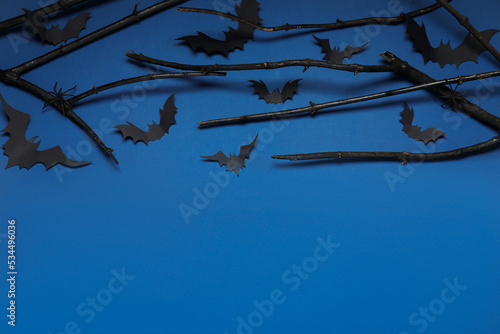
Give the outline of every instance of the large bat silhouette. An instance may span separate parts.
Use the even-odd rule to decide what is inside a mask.
[[[415,139],[415,141],[422,141],[426,144],[431,141],[436,141],[437,139],[447,135],[441,131],[434,128],[429,128],[421,132],[421,127],[412,125],[414,117],[414,113],[413,109],[408,106],[405,101],[404,106],[404,110],[400,114],[402,117],[400,121],[403,125],[402,131],[406,133],[409,138]]]
[[[25,168],[29,170],[32,166],[38,163],[43,163],[47,170],[57,164],[61,164],[70,167],[77,167],[86,165],[92,162],[87,161],[75,161],[68,158],[63,152],[60,146],[56,146],[46,150],[41,151],[37,150],[40,145],[40,141],[35,143],[36,136],[26,141],[25,132],[30,120],[30,115],[17,110],[10,106],[0,93],[0,101],[4,108],[9,119],[9,123],[2,131],[9,134],[9,139],[2,147],[4,150],[4,154],[8,156],[8,162],[6,169],[17,165],[20,169]]]
[[[113,126],[121,132],[124,139],[131,138],[136,143],[142,140],[147,146],[149,142],[159,140],[169,131],[170,126],[176,122],[174,116],[177,109],[174,103],[174,94],[172,94],[166,101],[162,109],[160,109],[160,123],[153,122],[152,124],[148,124],[148,131],[143,130],[131,123]]]
[[[302,79],[298,79],[286,82],[283,87],[282,92],[278,89],[274,89],[272,93],[270,93],[265,83],[261,80],[257,81],[253,80],[249,80],[252,84],[254,88],[254,93],[257,93],[259,95],[259,99],[264,99],[266,103],[275,103],[273,104],[283,103],[287,100],[293,98],[293,95],[297,92],[298,82]]]
[[[69,19],[64,29],[62,29],[57,25],[53,26],[49,29],[46,28],[43,22],[43,18],[35,13],[27,9],[23,9],[26,15],[26,23],[34,32],[38,34],[42,41],[50,43],[54,45],[64,42],[72,38],[77,38],[82,30],[86,28],[86,23],[90,14],[91,13],[83,13],[74,18]]]
[[[340,51],[340,48],[337,46],[331,48],[330,43],[328,39],[320,39],[313,35],[315,39],[321,47],[321,51],[326,55],[322,59],[329,62],[338,64],[342,64],[344,59],[346,58],[350,59],[354,53],[359,53],[365,48],[368,43],[366,43],[358,47],[354,47],[347,45],[344,50]]]
[[[239,155],[233,154],[231,152],[229,158],[221,151],[212,156],[203,156],[201,157],[210,160],[219,162],[220,167],[224,165],[226,166],[226,171],[235,172],[238,177],[239,175],[240,169],[245,167],[245,159],[248,159],[253,148],[254,148],[258,135],[254,139],[250,144],[241,146],[240,149]]]
[[[224,32],[225,36],[225,40],[221,40],[215,39],[201,32],[197,32],[197,35],[183,36],[185,37],[177,38],[186,42],[194,51],[201,50],[210,55],[218,53],[222,54],[227,57],[229,53],[237,49],[243,50],[244,45],[249,39],[253,39],[253,33],[254,29],[246,24],[239,22],[237,29],[229,27],[229,30]],[[238,17],[257,24],[263,20],[259,16],[258,11],[260,4],[255,0],[242,0],[240,6],[235,5],[235,9]]]
[[[435,48],[432,46],[428,38],[425,25],[420,26],[412,17],[406,14],[403,14],[407,24],[407,33],[414,42],[414,46],[423,56],[426,63],[429,61],[436,62],[443,68],[448,64],[455,64],[457,68],[463,63],[467,61],[473,61],[478,63],[478,58],[481,53],[487,50],[471,33],[467,34],[463,42],[457,47],[453,49],[450,45],[450,42],[444,43],[441,41],[439,46]],[[483,36],[489,41],[500,30],[492,29],[481,31],[481,35]]]

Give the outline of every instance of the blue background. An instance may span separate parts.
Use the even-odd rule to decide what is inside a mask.
[[[177,123],[161,141],[134,144],[112,129],[102,128],[102,137],[121,163],[117,166],[98,149],[81,130],[53,109],[41,110],[44,102],[20,90],[0,83],[0,92],[11,106],[32,116],[25,136],[40,136],[42,150],[59,144],[66,153],[75,152],[93,165],[77,169],[56,167],[48,171],[40,163],[29,170],[1,169],[0,245],[6,261],[7,219],[17,220],[17,324],[15,329],[7,325],[7,281],[0,282],[1,331],[23,333],[62,333],[73,321],[82,333],[238,333],[238,318],[258,317],[254,303],[269,299],[272,291],[281,290],[286,299],[251,330],[260,333],[446,333],[500,333],[498,189],[500,163],[497,150],[460,160],[402,166],[396,162],[335,162],[295,163],[270,159],[275,154],[346,150],[397,151],[444,151],[478,143],[495,136],[495,132],[469,118],[441,107],[442,102],[425,91],[340,108],[283,122],[264,122],[199,129],[196,122],[215,118],[293,108],[405,86],[411,83],[392,74],[348,73],[316,68],[288,68],[269,71],[230,72],[225,78],[170,79],[151,83],[140,83],[109,90],[79,103],[74,110],[95,129],[108,122],[113,125],[131,122],[143,128],[158,117],[158,111],[169,95],[175,93]],[[352,57],[352,63],[382,64],[379,53],[389,50],[437,79],[498,69],[498,63],[486,52],[479,57],[479,65],[471,62],[442,69],[435,63],[425,64],[405,34],[406,26],[370,26],[330,31],[255,32],[255,39],[227,57],[195,53],[175,39],[201,31],[221,39],[231,21],[214,16],[182,12],[172,9],[156,15],[32,71],[22,77],[50,91],[56,82],[65,90],[77,84],[77,94],[97,85],[154,71],[126,59],[128,49],[161,59],[196,64],[261,62],[304,58],[321,59],[322,55],[311,34],[331,40],[332,45],[369,43],[365,51]],[[260,13],[266,27],[287,23],[320,23],[410,11],[429,5],[434,1],[303,1],[277,0],[262,3]],[[9,68],[54,49],[15,29],[0,36],[1,69]],[[418,24],[424,21],[433,45],[449,39],[456,47],[467,33],[444,8],[417,19]],[[83,36],[131,13],[136,1],[121,0],[77,8],[70,13],[93,12]],[[295,291],[281,276],[313,255],[319,239],[329,238],[340,245],[327,260],[319,263]],[[448,136],[425,147],[408,138],[401,130],[400,117],[404,100],[415,109],[415,125],[442,129]],[[499,2],[481,0],[452,2],[480,30],[498,27]],[[299,93],[283,105],[269,105],[252,93],[247,80],[266,80],[270,89],[301,77]],[[446,281],[456,280],[467,288],[425,327],[408,322],[412,314],[437,303]],[[77,313],[77,307],[89,298],[103,297],[113,276],[122,270],[134,277],[92,320]],[[259,133],[259,141],[240,177],[199,156],[235,152]],[[485,109],[498,115],[500,79],[465,84],[458,88]],[[21,14],[20,8],[38,9],[37,1],[21,0],[2,4],[0,21]],[[233,2],[192,0],[183,5],[193,7],[230,10]],[[190,206],[196,212],[184,218],[180,208]],[[50,22],[64,25],[68,17],[63,15]],[[210,199],[200,200],[195,194],[208,191]],[[152,5],[153,0],[142,0],[139,9]],[[0,128],[7,126],[7,118],[0,115]],[[21,44],[12,44],[12,37],[25,38]],[[0,154],[0,166],[6,166],[8,158]],[[499,34],[490,41],[499,49]],[[214,173],[225,183],[216,187]]]

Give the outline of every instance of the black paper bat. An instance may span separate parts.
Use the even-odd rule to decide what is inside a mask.
[[[221,151],[212,156],[203,156],[201,157],[213,161],[217,161],[220,166],[226,165],[226,171],[235,172],[238,177],[239,175],[240,169],[245,167],[245,159],[248,159],[253,148],[254,148],[258,135],[254,139],[250,144],[241,146],[240,149],[239,155],[233,154],[231,152],[229,158]]]
[[[160,109],[160,123],[153,122],[152,124],[148,124],[148,130],[147,132],[139,128],[131,123],[118,125],[113,127],[121,131],[123,138],[126,139],[129,137],[136,143],[142,140],[147,146],[149,142],[159,140],[163,137],[165,133],[168,133],[170,126],[176,122],[174,116],[177,109],[174,103],[174,94],[172,94],[166,101],[162,109]]]
[[[54,45],[64,42],[72,38],[77,38],[82,30],[86,28],[86,23],[90,14],[91,13],[83,13],[74,18],[69,19],[63,30],[57,25],[53,26],[49,29],[46,28],[43,22],[43,18],[35,13],[27,9],[23,9],[26,15],[26,23],[34,32],[38,34],[42,41],[50,43]]]
[[[368,43],[366,43],[358,47],[354,47],[347,45],[344,50],[340,51],[340,48],[337,46],[331,48],[330,43],[328,39],[320,39],[313,35],[315,39],[321,47],[321,51],[326,55],[322,59],[332,63],[342,64],[344,59],[346,58],[350,59],[354,53],[358,53],[362,51]]]
[[[70,167],[77,167],[86,165],[92,162],[87,161],[75,161],[68,158],[63,152],[60,146],[56,146],[46,150],[41,151],[37,150],[40,145],[40,141],[35,143],[36,136],[26,141],[25,133],[30,119],[30,115],[17,110],[10,106],[0,93],[0,101],[4,108],[9,119],[9,123],[2,131],[9,134],[9,139],[2,147],[4,150],[4,154],[8,156],[8,162],[6,169],[17,165],[20,169],[25,168],[28,170],[34,165],[38,163],[43,163],[47,170],[57,164],[61,164]]]
[[[254,88],[254,93],[257,93],[259,95],[259,99],[264,99],[266,103],[275,103],[273,104],[284,103],[287,99],[292,99],[294,94],[297,93],[298,83],[301,79],[297,79],[295,80],[286,82],[283,87],[282,92],[278,89],[274,89],[272,93],[270,93],[265,83],[261,80],[257,81],[253,80],[249,80],[252,84]]]
[[[409,138],[415,139],[415,141],[422,141],[426,144],[431,141],[435,141],[441,137],[445,136],[447,135],[443,132],[434,128],[429,128],[421,132],[421,127],[412,125],[414,117],[414,113],[413,109],[409,107],[405,102],[404,104],[404,110],[400,114],[402,117],[400,121],[403,125],[402,131],[406,133]]]
[[[473,61],[478,64],[478,58],[481,53],[487,50],[471,33],[467,34],[464,41],[457,47],[453,49],[450,45],[450,42],[444,43],[441,41],[439,46],[435,48],[431,45],[426,32],[425,25],[420,26],[411,16],[404,14],[407,25],[407,33],[414,43],[414,47],[423,55],[425,63],[429,61],[436,62],[443,68],[448,64],[455,64],[457,68],[463,63],[467,61]],[[492,29],[491,29],[480,32],[488,41],[500,30]]]
[[[229,27],[229,30],[224,32],[225,36],[225,40],[221,40],[215,39],[203,33],[198,31],[196,35],[185,36],[177,39],[185,41],[194,51],[202,50],[209,55],[219,53],[227,57],[229,53],[237,49],[243,50],[244,45],[249,39],[253,39],[253,33],[254,29],[246,24],[239,22],[237,29]],[[255,0],[242,0],[240,6],[235,5],[236,12],[238,17],[249,21],[256,24],[260,23],[262,20],[259,16],[258,12],[260,4]]]

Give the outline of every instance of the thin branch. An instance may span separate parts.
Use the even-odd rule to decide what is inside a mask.
[[[183,73],[165,73],[151,74],[135,77],[124,79],[96,87],[96,86],[89,90],[73,97],[66,101],[71,105],[73,105],[77,102],[81,100],[103,91],[113,88],[133,83],[154,80],[176,78],[185,78],[207,76],[225,76],[227,73],[213,72],[215,73],[192,72],[187,72]]]
[[[90,0],[58,0],[56,3],[40,8],[34,11],[35,14],[39,16],[44,16],[57,11],[62,10],[67,10],[76,5],[89,1]],[[23,23],[26,16],[27,15],[23,14],[7,20],[0,22],[0,31],[6,30]]]
[[[328,159],[338,159],[336,160],[347,159],[376,160],[395,160],[399,161],[403,164],[407,164],[409,162],[423,162],[441,160],[447,160],[460,158],[480,153],[485,151],[494,149],[498,147],[500,143],[500,136],[496,136],[490,140],[474,145],[449,151],[430,153],[420,153],[398,152],[345,152],[341,151],[335,152],[326,152],[302,154],[272,155],[272,158],[277,159],[282,159],[294,161],[303,160]]]
[[[320,110],[339,106],[367,101],[412,92],[424,89],[428,89],[447,103],[453,102],[453,107],[471,116],[496,130],[500,130],[500,119],[467,100],[460,94],[443,85],[456,83],[460,84],[467,81],[471,81],[500,76],[500,71],[494,71],[446,79],[437,81],[416,69],[389,52],[386,52],[380,55],[389,62],[393,72],[404,76],[417,83],[417,85],[351,98],[317,104],[310,102],[310,106],[288,110],[247,115],[224,118],[199,122],[198,125],[202,127],[215,126],[228,124],[262,120],[282,117],[305,113],[309,113],[313,114]]]
[[[452,103],[453,108],[466,114],[497,131],[500,131],[500,118],[495,116],[473,103],[469,101],[459,93],[445,86],[437,86],[429,86],[428,90],[448,104]],[[394,66],[396,70],[395,73],[403,76],[418,84],[429,83],[437,81],[424,73],[411,66],[406,62],[400,59],[393,54],[387,51],[380,55],[390,64]]]
[[[310,106],[286,110],[271,112],[246,115],[197,122],[200,127],[216,126],[234,123],[238,123],[265,120],[266,119],[285,117],[293,115],[308,113],[313,114],[320,110],[335,107],[388,97],[412,92],[437,86],[448,84],[460,83],[471,81],[500,76],[500,71],[494,71],[440,80],[386,91],[367,95],[350,98],[317,104],[310,102]],[[500,127],[500,118],[498,122]]]
[[[188,0],[166,0],[139,11],[137,11],[135,7],[132,14],[124,18],[85,36],[71,43],[63,45],[58,48],[39,57],[26,62],[9,70],[16,74],[20,75],[60,57],[113,33],[134,23],[136,23],[145,18],[187,1]]]
[[[478,40],[495,58],[500,63],[500,54],[482,34],[469,22],[469,18],[463,15],[459,12],[452,6],[444,0],[435,0],[453,15],[461,25],[465,27],[469,32],[475,36]]]
[[[269,32],[276,31],[286,31],[294,29],[338,29],[350,27],[374,24],[387,25],[399,24],[405,22],[404,18],[399,16],[395,17],[373,17],[353,20],[343,21],[337,19],[337,21],[333,23],[319,24],[301,24],[291,25],[287,23],[283,25],[274,27],[264,27],[244,19],[232,14],[213,10],[194,8],[182,7],[178,7],[178,10],[184,12],[189,12],[209,14],[215,15],[223,17],[246,24],[256,29]],[[435,10],[441,6],[437,4],[436,4],[408,13],[409,16],[415,17],[426,14]]]
[[[207,72],[220,71],[235,71],[258,70],[267,70],[288,67],[304,67],[304,71],[311,67],[326,68],[351,72],[355,74],[362,72],[393,72],[394,68],[390,65],[371,65],[349,64],[337,64],[324,61],[308,59],[285,60],[283,61],[240,64],[231,64],[195,65],[184,64],[166,61],[153,58],[132,52],[129,52],[125,54],[136,61],[182,70]]]
[[[53,96],[43,89],[38,86],[11,73],[7,73],[6,71],[0,71],[0,77],[5,83],[19,88],[43,99],[45,102],[50,103],[57,109],[86,132],[103,151],[111,157],[116,164],[119,163],[112,153],[112,149],[106,146],[93,130],[73,111],[70,104],[63,100],[62,101],[56,100],[53,103]]]

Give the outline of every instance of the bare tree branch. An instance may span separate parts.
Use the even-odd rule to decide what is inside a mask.
[[[398,16],[396,17],[372,17],[360,19],[344,21],[337,19],[337,22],[322,24],[297,24],[291,25],[287,23],[283,25],[274,27],[264,27],[244,19],[232,14],[213,10],[205,9],[182,7],[178,7],[178,11],[186,12],[201,13],[215,15],[223,17],[246,24],[255,29],[268,32],[279,31],[286,31],[294,29],[340,29],[349,27],[369,25],[371,24],[390,25],[402,23],[405,21],[403,17]],[[441,6],[437,4],[435,4],[430,6],[417,10],[408,13],[409,16],[415,17],[426,14],[435,10]]]
[[[131,14],[124,18],[87,35],[82,37],[71,43],[63,45],[52,51],[32,60],[25,62],[9,70],[16,74],[20,75],[60,57],[113,33],[130,25],[136,23],[145,18],[170,8],[187,1],[188,0],[166,0],[155,4],[145,9],[137,11],[135,7]]]
[[[164,79],[177,78],[188,78],[192,77],[213,76],[225,76],[227,73],[215,72],[211,73],[197,72],[185,72],[183,73],[164,73],[152,74],[124,79],[96,87],[96,86],[89,90],[73,97],[66,101],[71,105],[73,105],[77,102],[81,100],[103,91],[113,88],[133,83],[147,81]]]
[[[497,148],[500,144],[500,136],[496,136],[490,140],[474,145],[449,151],[430,153],[389,152],[346,152],[342,151],[334,152],[325,152],[301,154],[272,155],[272,159],[282,159],[294,161],[303,160],[330,159],[335,159],[339,160],[348,159],[356,159],[369,161],[374,160],[395,160],[399,161],[403,164],[407,164],[409,162],[423,162],[441,160],[447,160],[461,158]]]
[[[465,27],[468,31],[476,37],[479,41],[495,58],[500,63],[500,54],[491,44],[488,39],[487,39],[469,22],[469,18],[463,15],[459,12],[452,6],[444,0],[435,0],[453,15],[461,25]]]
[[[33,12],[39,16],[44,16],[57,11],[62,10],[67,10],[74,6],[84,2],[88,2],[90,0],[59,0],[55,3],[38,9]],[[0,22],[0,31],[6,30],[23,23],[26,16],[27,15],[23,14],[7,20]]]

